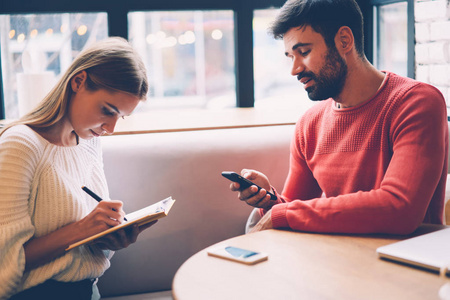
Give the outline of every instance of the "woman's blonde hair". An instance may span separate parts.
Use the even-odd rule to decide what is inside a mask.
[[[72,93],[70,82],[75,75],[82,71],[87,72],[86,85],[86,89],[93,91],[104,89],[114,92],[124,92],[136,96],[141,100],[145,100],[148,90],[148,81],[145,67],[139,55],[125,39],[117,37],[113,37],[97,42],[83,51],[77,56],[68,69],[54,87],[38,105],[30,112],[19,119],[7,125],[0,133],[0,135],[7,129],[15,125],[24,124],[36,127],[47,127],[53,125],[63,118],[66,113]]]

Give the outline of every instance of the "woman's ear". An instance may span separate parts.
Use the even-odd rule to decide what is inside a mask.
[[[73,76],[72,79],[70,81],[72,90],[74,93],[78,92],[80,88],[84,85],[85,81],[86,81],[87,75],[86,71],[82,71]]]

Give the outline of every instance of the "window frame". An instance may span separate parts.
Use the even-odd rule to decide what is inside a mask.
[[[128,13],[135,11],[159,11],[182,10],[232,10],[234,14],[235,61],[236,91],[236,107],[254,107],[255,98],[254,94],[253,37],[252,23],[254,10],[260,9],[279,8],[284,4],[286,0],[255,0],[251,1],[245,0],[216,1],[206,0],[155,0],[149,1],[135,0],[119,1],[97,0],[81,0],[77,1],[63,0],[47,0],[46,5],[42,5],[42,3],[28,0],[16,0],[3,2],[1,14],[63,13],[85,13],[106,12],[108,19],[108,36],[118,36],[128,39]],[[364,29],[365,35],[365,51],[370,61],[372,57],[372,45],[366,33],[370,32],[371,16],[370,12],[371,6],[366,0],[357,0],[363,13],[365,21]],[[4,119],[5,113],[3,90],[2,71],[0,66],[0,119]]]

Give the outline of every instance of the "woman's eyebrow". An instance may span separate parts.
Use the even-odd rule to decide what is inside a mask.
[[[106,106],[107,105],[112,109],[117,112],[117,114],[121,115],[120,114],[120,112],[118,108],[114,105],[110,103],[106,102]]]

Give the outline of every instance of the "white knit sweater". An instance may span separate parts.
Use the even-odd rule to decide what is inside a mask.
[[[60,281],[77,281],[101,276],[110,264],[104,252],[94,246],[81,246],[50,262],[29,272],[24,272],[25,258],[23,245],[31,238],[45,235],[84,217],[96,206],[97,202],[81,190],[82,185],[90,187],[104,199],[110,199],[103,169],[100,140],[96,138],[89,140],[80,140],[79,145],[72,147],[61,147],[50,143],[26,125],[18,125],[7,130],[0,138],[0,299],[5,299],[18,292],[37,285],[51,278]]]

